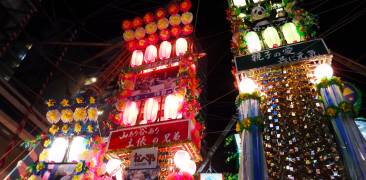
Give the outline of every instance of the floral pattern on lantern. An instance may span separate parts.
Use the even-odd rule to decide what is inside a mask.
[[[186,39],[184,38],[180,38],[176,40],[175,46],[176,56],[180,56],[184,55],[187,51],[188,47],[188,43]]]
[[[140,40],[141,39],[145,37],[145,29],[141,27],[137,28],[135,31],[135,35],[136,39]]]
[[[155,60],[157,56],[157,49],[154,45],[151,45],[147,46],[147,47],[145,51],[144,57],[144,61],[147,63],[155,62]]]
[[[139,110],[136,102],[131,101],[129,102],[128,102],[123,113],[123,123],[127,126],[133,126],[137,123],[136,122]]]
[[[150,98],[146,100],[144,106],[144,119],[138,124],[143,124],[150,123],[154,122],[156,120],[159,108],[159,103],[156,99],[152,98]]]
[[[276,29],[273,27],[267,27],[263,32],[262,34],[264,41],[268,48],[275,48],[280,46],[281,44],[281,40]]]
[[[160,44],[159,51],[159,59],[166,59],[170,58],[172,47],[171,43],[168,41],[164,41]]]
[[[134,50],[132,54],[131,61],[131,67],[140,66],[142,64],[143,60],[143,52],[140,50]]]
[[[64,109],[62,110],[61,111],[61,118],[62,122],[67,123],[72,121],[73,119],[73,111],[70,109]]]
[[[98,117],[98,111],[96,107],[92,107],[88,108],[88,112],[87,110],[88,115],[88,119],[92,121],[97,121]]]
[[[77,121],[85,121],[87,117],[87,112],[85,108],[83,107],[78,107],[77,109],[76,107],[73,115],[74,120]]]
[[[182,118],[182,114],[180,111],[183,103],[184,97],[183,95],[177,94],[170,94],[165,98],[164,111],[164,120],[175,119],[177,119]]]

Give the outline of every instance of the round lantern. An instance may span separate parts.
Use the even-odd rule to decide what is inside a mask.
[[[159,108],[159,103],[156,99],[152,98],[149,98],[149,99],[145,101],[144,108],[144,119],[138,124],[145,124],[150,122],[150,123],[155,121],[157,117],[157,115]]]
[[[180,109],[182,106],[183,101],[184,97],[182,95],[176,94],[171,94],[166,97],[164,107],[164,120],[175,119],[183,118],[182,117],[182,112],[181,114]]]
[[[172,47],[171,43],[168,41],[164,41],[160,44],[159,51],[159,58],[163,60],[163,59],[167,59],[170,58]]]
[[[150,23],[154,21],[154,14],[150,12],[146,13],[143,17],[143,20],[145,24],[146,24]]]
[[[131,61],[131,67],[140,66],[142,64],[143,60],[143,52],[140,50],[134,50],[132,54]]]
[[[122,29],[126,31],[127,30],[131,29],[132,27],[132,22],[129,20],[124,20],[122,23]]]
[[[186,162],[190,160],[190,156],[188,152],[184,150],[179,150],[175,153],[174,158],[174,164],[179,168],[181,168],[186,165]]]
[[[149,63],[154,62],[157,56],[157,49],[154,45],[151,45],[147,46],[147,47],[145,51],[144,58],[145,63]]]
[[[136,102],[130,101],[132,102],[128,102],[123,113],[123,123],[128,126],[132,126],[135,125],[137,119],[138,113],[138,107]]]
[[[194,162],[195,161],[189,160],[185,162],[185,166],[184,164],[181,168],[180,166],[181,171],[189,173],[191,175],[195,174],[196,170],[196,163]]]
[[[181,12],[185,12],[189,11],[189,10],[192,6],[192,4],[190,0],[185,0],[180,3],[180,8]]]
[[[166,12],[165,9],[161,8],[158,8],[155,13],[155,17],[158,19],[164,18],[166,16]]]
[[[190,24],[193,20],[193,14],[190,12],[186,12],[182,14],[181,19],[182,23],[185,24]]]
[[[147,45],[147,41],[144,39],[140,39],[141,40],[138,40],[137,44],[137,48],[140,50],[146,49],[145,48]]]
[[[193,31],[193,25],[189,24],[187,24],[183,26],[182,30],[182,34],[185,35],[190,35]]]
[[[153,45],[157,43],[159,39],[158,35],[156,34],[150,34],[147,39],[148,43],[149,44],[153,44]]]
[[[135,30],[135,35],[136,39],[140,40],[141,39],[145,37],[145,29],[142,27],[140,27]]]
[[[170,25],[174,26],[178,26],[181,22],[181,18],[179,14],[175,14],[173,15],[172,15],[169,17],[169,21]]]
[[[168,28],[169,24],[169,20],[166,18],[162,18],[158,20],[157,25],[158,29],[161,30]]]
[[[185,54],[187,52],[188,46],[187,40],[184,38],[180,38],[176,40],[175,46],[176,56],[181,56]]]
[[[168,40],[170,37],[170,31],[168,29],[164,29],[165,30],[161,30],[159,33],[159,36],[162,41]]]
[[[171,15],[177,14],[179,12],[179,8],[177,4],[176,3],[172,3],[168,5],[168,13]]]
[[[257,90],[258,86],[254,81],[253,79],[249,78],[244,78],[240,81],[239,86],[239,92],[242,93],[252,94],[253,93]]]
[[[155,22],[152,22],[148,24],[145,26],[146,33],[148,34],[152,34],[156,32],[157,30],[157,26]]]
[[[143,20],[139,17],[135,17],[132,22],[132,26],[134,29],[138,29],[137,28],[142,26],[143,22]]]
[[[133,30],[127,30],[123,33],[123,37],[125,41],[130,41],[134,39],[135,38],[135,34]]]
[[[174,37],[178,38],[180,36],[181,32],[181,30],[179,26],[175,26],[173,27],[172,27],[170,31],[171,31],[171,35]]]
[[[322,79],[330,79],[333,75],[333,70],[330,64],[321,64],[319,65],[315,68],[314,73],[315,76],[318,81]]]
[[[259,37],[256,32],[252,31],[250,32],[248,32],[245,36],[245,40],[248,47],[249,52],[252,53],[256,52],[261,50],[261,43]]]
[[[131,52],[136,49],[137,45],[137,41],[135,40],[131,40],[133,41],[128,41],[126,44],[126,48]]]
[[[267,46],[267,47],[271,48],[275,48],[281,45],[281,40],[276,29],[273,27],[267,27],[263,32],[262,34],[264,41]]]

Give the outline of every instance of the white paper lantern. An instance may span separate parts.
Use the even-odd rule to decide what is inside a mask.
[[[188,152],[184,150],[179,150],[175,153],[174,158],[174,163],[178,168],[182,169],[186,164],[186,162],[190,160],[190,156]]]
[[[133,67],[141,65],[143,61],[143,52],[140,50],[134,50],[132,54],[131,61],[131,67]]]
[[[136,123],[137,118],[139,110],[136,102],[130,101],[132,102],[128,102],[123,113],[123,120],[124,124],[132,126],[134,126]]]
[[[194,175],[196,171],[196,163],[194,161],[190,160],[189,160],[185,162],[185,166],[184,164],[181,168],[180,167],[181,171],[186,172],[192,175]]]
[[[244,0],[233,0],[233,2],[234,6],[241,7],[246,6],[246,1]]]
[[[178,38],[180,39],[177,39],[175,44],[176,56],[180,56],[184,55],[187,51],[188,47],[188,43],[186,39],[182,38]]]
[[[250,32],[248,32],[245,36],[245,40],[247,44],[248,50],[251,53],[257,52],[261,50],[261,42],[259,38],[259,37],[256,32],[252,31]]]
[[[58,163],[62,162],[66,153],[66,151],[69,145],[69,141],[66,138],[62,137],[58,137],[56,138],[55,138],[48,152],[48,162],[54,162]]]
[[[163,60],[164,59],[169,59],[171,54],[172,46],[170,42],[168,41],[164,41],[160,44],[159,51],[159,58]]]
[[[182,96],[184,95],[175,94],[171,94],[166,97],[164,107],[164,120],[174,119],[178,119],[182,117],[182,113],[180,112],[179,112],[183,102],[184,97]]]
[[[122,164],[121,160],[117,159],[111,159],[107,162],[106,167],[106,172],[110,175],[114,175],[116,171],[120,169],[121,167],[121,162]]]
[[[262,35],[265,43],[269,48],[275,48],[281,45],[281,40],[276,29],[273,27],[268,27],[263,31]]]
[[[314,71],[314,74],[317,80],[320,81],[321,79],[328,78],[328,79],[332,77],[333,75],[333,71],[332,67],[328,64],[321,64],[317,66]]]
[[[149,98],[149,99],[145,101],[144,108],[144,117],[143,121],[140,122],[140,124],[145,124],[149,121],[155,122],[154,121],[156,120],[158,111],[159,109],[159,103],[156,99],[152,98]]]
[[[257,85],[252,79],[248,78],[244,78],[240,81],[239,85],[239,89],[240,93],[246,93],[250,94],[256,91],[258,87]]]
[[[298,42],[302,41],[301,40],[301,38],[294,23],[290,22],[286,23],[281,27],[282,32],[287,43],[290,44]]]
[[[86,141],[87,141],[84,137],[80,136],[75,136],[71,142],[69,151],[68,156],[68,162],[79,162],[80,160],[84,160],[86,159],[82,159],[82,155],[86,149]]]
[[[145,51],[144,58],[145,63],[148,63],[155,62],[155,60],[157,57],[157,49],[154,45],[151,45],[147,46],[147,47]]]

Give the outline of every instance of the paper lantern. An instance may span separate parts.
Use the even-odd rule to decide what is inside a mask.
[[[126,41],[130,41],[134,39],[135,37],[135,32],[132,30],[126,30],[123,34],[123,39]]]
[[[258,87],[256,83],[250,78],[244,78],[240,81],[239,86],[239,92],[242,93],[252,94],[253,93],[257,90]]]
[[[123,113],[123,123],[128,126],[134,126],[136,122],[138,114],[138,107],[136,102],[131,101],[127,103],[125,109]]]
[[[256,32],[252,31],[248,32],[245,36],[245,40],[248,47],[248,51],[251,53],[257,52],[261,50],[261,43],[259,37]]]
[[[294,23],[290,22],[286,23],[281,27],[281,28],[283,35],[287,43],[290,44],[298,42],[302,41],[301,40],[301,38]]]
[[[180,166],[181,171],[189,173],[191,175],[195,174],[196,170],[197,166],[196,168],[196,163],[194,161],[190,160],[189,160],[187,161],[186,161],[184,165],[181,167]]]
[[[183,26],[182,30],[182,34],[188,36],[186,35],[190,35],[193,31],[193,25],[189,24],[187,24]]]
[[[165,30],[161,30],[159,33],[159,38],[163,41],[168,40],[170,37],[170,31],[167,29],[163,29]]]
[[[142,64],[143,60],[143,52],[140,50],[134,50],[132,54],[131,61],[131,67],[140,66]]]
[[[179,14],[173,14],[175,15],[171,15],[169,18],[169,22],[171,26],[178,26],[181,22],[181,18]]]
[[[81,136],[75,136],[72,140],[70,144],[70,149],[69,149],[67,161],[70,162],[78,162],[81,160],[86,160],[82,158],[82,154],[88,149],[86,149],[87,143],[87,139]]]
[[[164,17],[164,18],[159,19],[157,23],[157,26],[159,30],[162,30],[168,28],[169,24],[169,20],[168,19]]]
[[[184,38],[180,38],[176,40],[175,46],[176,56],[181,56],[185,54],[187,52],[188,46],[187,40]]]
[[[171,54],[172,46],[170,42],[168,41],[164,41],[160,44],[159,51],[159,58],[163,60],[164,59],[169,59]]]
[[[145,37],[145,29],[142,27],[140,27],[136,29],[135,32],[135,37],[138,41],[139,40]]]
[[[268,27],[263,31],[262,36],[266,45],[267,45],[267,47],[271,48],[275,48],[281,45],[281,40],[276,29],[273,27]]]
[[[157,43],[159,40],[159,38],[157,34],[150,34],[147,39],[148,43],[149,44],[153,44],[153,45]]]
[[[69,142],[66,138],[60,137],[56,137],[53,142],[49,150],[48,151],[48,156],[47,158],[48,162],[54,162],[58,163],[62,162],[66,153],[67,147],[68,149]]]
[[[177,119],[182,118],[182,114],[180,111],[180,110],[182,106],[184,96],[177,94],[170,94],[165,98],[164,111],[164,120],[175,119]]]
[[[138,124],[145,124],[149,122],[155,122],[159,108],[159,103],[156,99],[152,98],[150,98],[146,100],[144,106],[144,119]]]
[[[180,36],[181,32],[181,30],[179,26],[175,26],[173,27],[172,27],[170,31],[171,31],[171,35],[174,37],[178,38]]]
[[[122,29],[126,31],[127,30],[131,29],[132,27],[132,22],[129,20],[124,20],[122,23]]]
[[[233,0],[234,7],[235,6],[239,7],[246,6],[246,1],[244,0]]]
[[[122,164],[121,160],[112,158],[112,159],[109,160],[106,165],[106,172],[110,175],[114,175],[116,171],[119,171],[117,170],[121,169],[121,164]]]
[[[157,26],[155,22],[152,22],[150,23],[145,26],[145,30],[147,34],[152,34],[156,32],[157,30]]]
[[[319,65],[315,68],[314,73],[315,76],[318,81],[325,78],[328,79],[330,79],[333,75],[333,70],[330,64],[321,64]]]
[[[127,50],[131,52],[135,50],[137,47],[137,41],[135,40],[131,40],[133,41],[128,41],[126,44],[126,46]]]
[[[137,28],[142,26],[143,22],[143,20],[139,17],[135,17],[132,22],[132,26],[134,29],[138,29]]]
[[[164,18],[166,16],[166,12],[165,9],[161,8],[158,8],[155,13],[155,17],[158,19]]]
[[[168,13],[171,15],[177,14],[179,12],[179,8],[177,4],[176,3],[172,3],[168,5]]]
[[[157,49],[154,45],[151,45],[147,46],[147,47],[145,51],[144,58],[144,62],[147,63],[155,62],[155,60],[157,57]]]
[[[144,50],[147,45],[147,41],[144,39],[140,39],[139,41],[138,39],[137,45],[137,49],[142,50]]]
[[[150,23],[154,21],[154,14],[150,12],[146,13],[143,17],[143,20],[145,24],[146,24]]]
[[[46,114],[46,118],[51,124],[55,124],[56,123],[60,120],[61,116],[60,112],[56,109],[52,109],[54,110],[49,110]]]
[[[193,20],[193,14],[190,12],[186,12],[182,14],[181,19],[182,23],[186,25],[186,24],[190,24]]]
[[[190,160],[190,156],[188,152],[184,150],[178,150],[174,155],[174,163],[176,167],[181,168],[186,165],[186,162]]]
[[[181,12],[185,12],[189,11],[189,10],[192,6],[192,4],[190,0],[185,0],[180,3],[180,8]]]

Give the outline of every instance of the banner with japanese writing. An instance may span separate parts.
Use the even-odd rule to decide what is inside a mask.
[[[142,147],[175,143],[190,140],[190,121],[187,119],[183,120],[170,120],[158,123],[151,124],[131,127],[124,128],[116,131],[112,131],[110,135],[110,139],[108,147],[108,150],[117,150],[129,148],[135,148]]]
[[[130,169],[140,169],[155,168],[157,167],[158,153],[158,149],[157,147],[154,147],[150,148],[146,148],[136,149],[131,152],[131,162]]]

